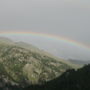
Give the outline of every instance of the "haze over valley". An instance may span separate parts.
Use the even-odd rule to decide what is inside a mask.
[[[10,39],[15,41],[16,42],[25,42],[29,44],[31,44],[41,49],[51,53],[56,56],[60,58],[63,58],[67,60],[69,59],[84,60],[88,60],[86,61],[90,60],[90,54],[89,56],[90,50],[88,47],[88,45],[84,46],[86,47],[80,46],[81,45],[76,46],[73,44],[69,42],[68,43],[60,40],[57,40],[53,38],[48,38],[47,36],[45,37],[37,36],[36,34],[36,36],[31,34],[27,35],[28,34],[22,35],[24,34],[19,35],[21,34],[13,35],[15,34],[9,35],[11,34],[7,34],[3,35],[0,35],[0,36],[8,38],[10,38]]]

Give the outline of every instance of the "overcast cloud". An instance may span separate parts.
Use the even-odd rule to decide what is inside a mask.
[[[29,31],[46,33],[58,35],[66,37],[79,42],[83,43],[87,45],[90,45],[90,1],[88,0],[0,0],[0,31]],[[33,44],[54,54],[60,57],[71,58],[87,60],[89,59],[90,61],[90,50],[86,49],[88,50],[79,47],[75,47],[68,44],[63,43],[51,40],[45,39],[43,37],[43,41],[42,39],[38,37],[38,38],[26,36],[27,37],[17,36],[18,37],[12,36],[8,36],[15,40],[20,40]],[[26,38],[30,38],[29,40]],[[50,45],[52,42],[52,46]]]

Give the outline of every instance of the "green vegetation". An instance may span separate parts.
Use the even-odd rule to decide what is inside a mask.
[[[43,51],[38,49],[39,48],[36,48],[31,45],[29,47],[29,43],[28,45],[24,43],[23,44],[23,45],[19,43],[19,44],[16,43],[10,40],[8,41],[5,37],[5,42],[4,39],[2,39],[0,39],[0,71],[1,77],[4,77],[4,80],[8,82],[9,83],[16,85],[26,86],[28,85],[43,84],[43,83],[51,80],[61,75],[67,70],[71,68],[72,68],[71,65],[66,63],[62,60],[57,59],[54,57],[51,56],[53,55],[45,54],[47,53]],[[4,41],[2,43],[2,40]],[[27,45],[27,49],[26,47]]]
[[[1,79],[0,77],[0,90],[89,90],[90,88],[90,78],[89,80],[90,76],[90,65],[88,65],[84,66],[84,67],[77,70],[73,69],[68,70],[65,72],[60,76],[50,81],[46,82],[41,82],[44,84],[38,85],[32,85],[26,86],[24,87],[19,85],[17,86],[18,85],[13,85],[10,83],[5,82],[2,77]],[[40,82],[42,81],[43,77],[42,78]]]
[[[78,65],[70,64],[70,63],[63,60],[55,57],[50,54],[47,53],[31,45],[24,43],[16,43],[10,40],[5,38],[1,38],[0,41],[0,90],[71,90],[89,90],[90,88],[89,82],[90,74],[90,65],[88,65],[80,69],[76,69]],[[75,69],[72,68],[74,67]]]

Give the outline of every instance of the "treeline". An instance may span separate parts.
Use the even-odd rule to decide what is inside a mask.
[[[74,69],[66,71],[63,75],[51,81],[44,83],[44,85],[37,85],[25,87],[24,88],[21,86],[22,87],[18,86],[14,86],[7,84],[3,86],[5,87],[1,87],[1,85],[0,86],[1,88],[0,89],[1,90],[90,90],[90,65],[87,65],[82,68],[77,70],[75,70]],[[1,80],[0,79],[0,83],[1,84]]]

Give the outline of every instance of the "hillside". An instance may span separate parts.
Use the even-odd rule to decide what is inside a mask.
[[[24,42],[24,45],[20,43],[18,44],[10,40],[5,38],[5,40],[3,37],[3,41],[2,43],[2,39],[1,37],[0,46],[0,78],[4,80],[1,80],[6,83],[10,83],[12,85],[20,85],[24,87],[25,86],[39,84],[43,84],[43,83],[51,80],[61,75],[67,70],[71,68],[72,68],[71,65],[60,59],[60,61],[55,58],[48,55],[41,52],[40,51],[42,50],[38,50],[40,49],[33,47],[35,46],[31,46],[32,49],[31,50],[29,44],[28,45],[29,49],[28,47],[27,49]],[[36,49],[37,51],[34,50]]]
[[[68,70],[60,76],[55,79],[52,80],[44,83],[43,85],[30,85],[26,87],[21,87],[20,85],[16,86],[18,85],[11,85],[10,83],[6,83],[1,77],[0,80],[0,90],[89,90],[90,88],[90,83],[89,85],[90,79],[89,80],[90,76],[90,65],[88,65],[84,66],[84,67],[77,70],[71,69],[72,70]]]
[[[90,76],[90,65],[88,65],[84,66],[84,67],[77,70],[71,69],[72,70],[68,70],[59,77],[55,79],[50,81],[43,86],[44,87],[46,87],[41,89],[41,90],[89,90],[90,88],[90,78],[89,80]],[[36,89],[39,90],[40,90],[40,89]]]
[[[89,80],[90,76],[90,65],[88,65],[84,66],[84,67],[77,70],[71,69],[72,70],[67,70],[67,71],[57,78],[48,82],[47,81],[44,85],[40,86],[41,85],[30,86],[26,88],[22,89],[25,90],[89,90],[90,88],[90,78]]]

